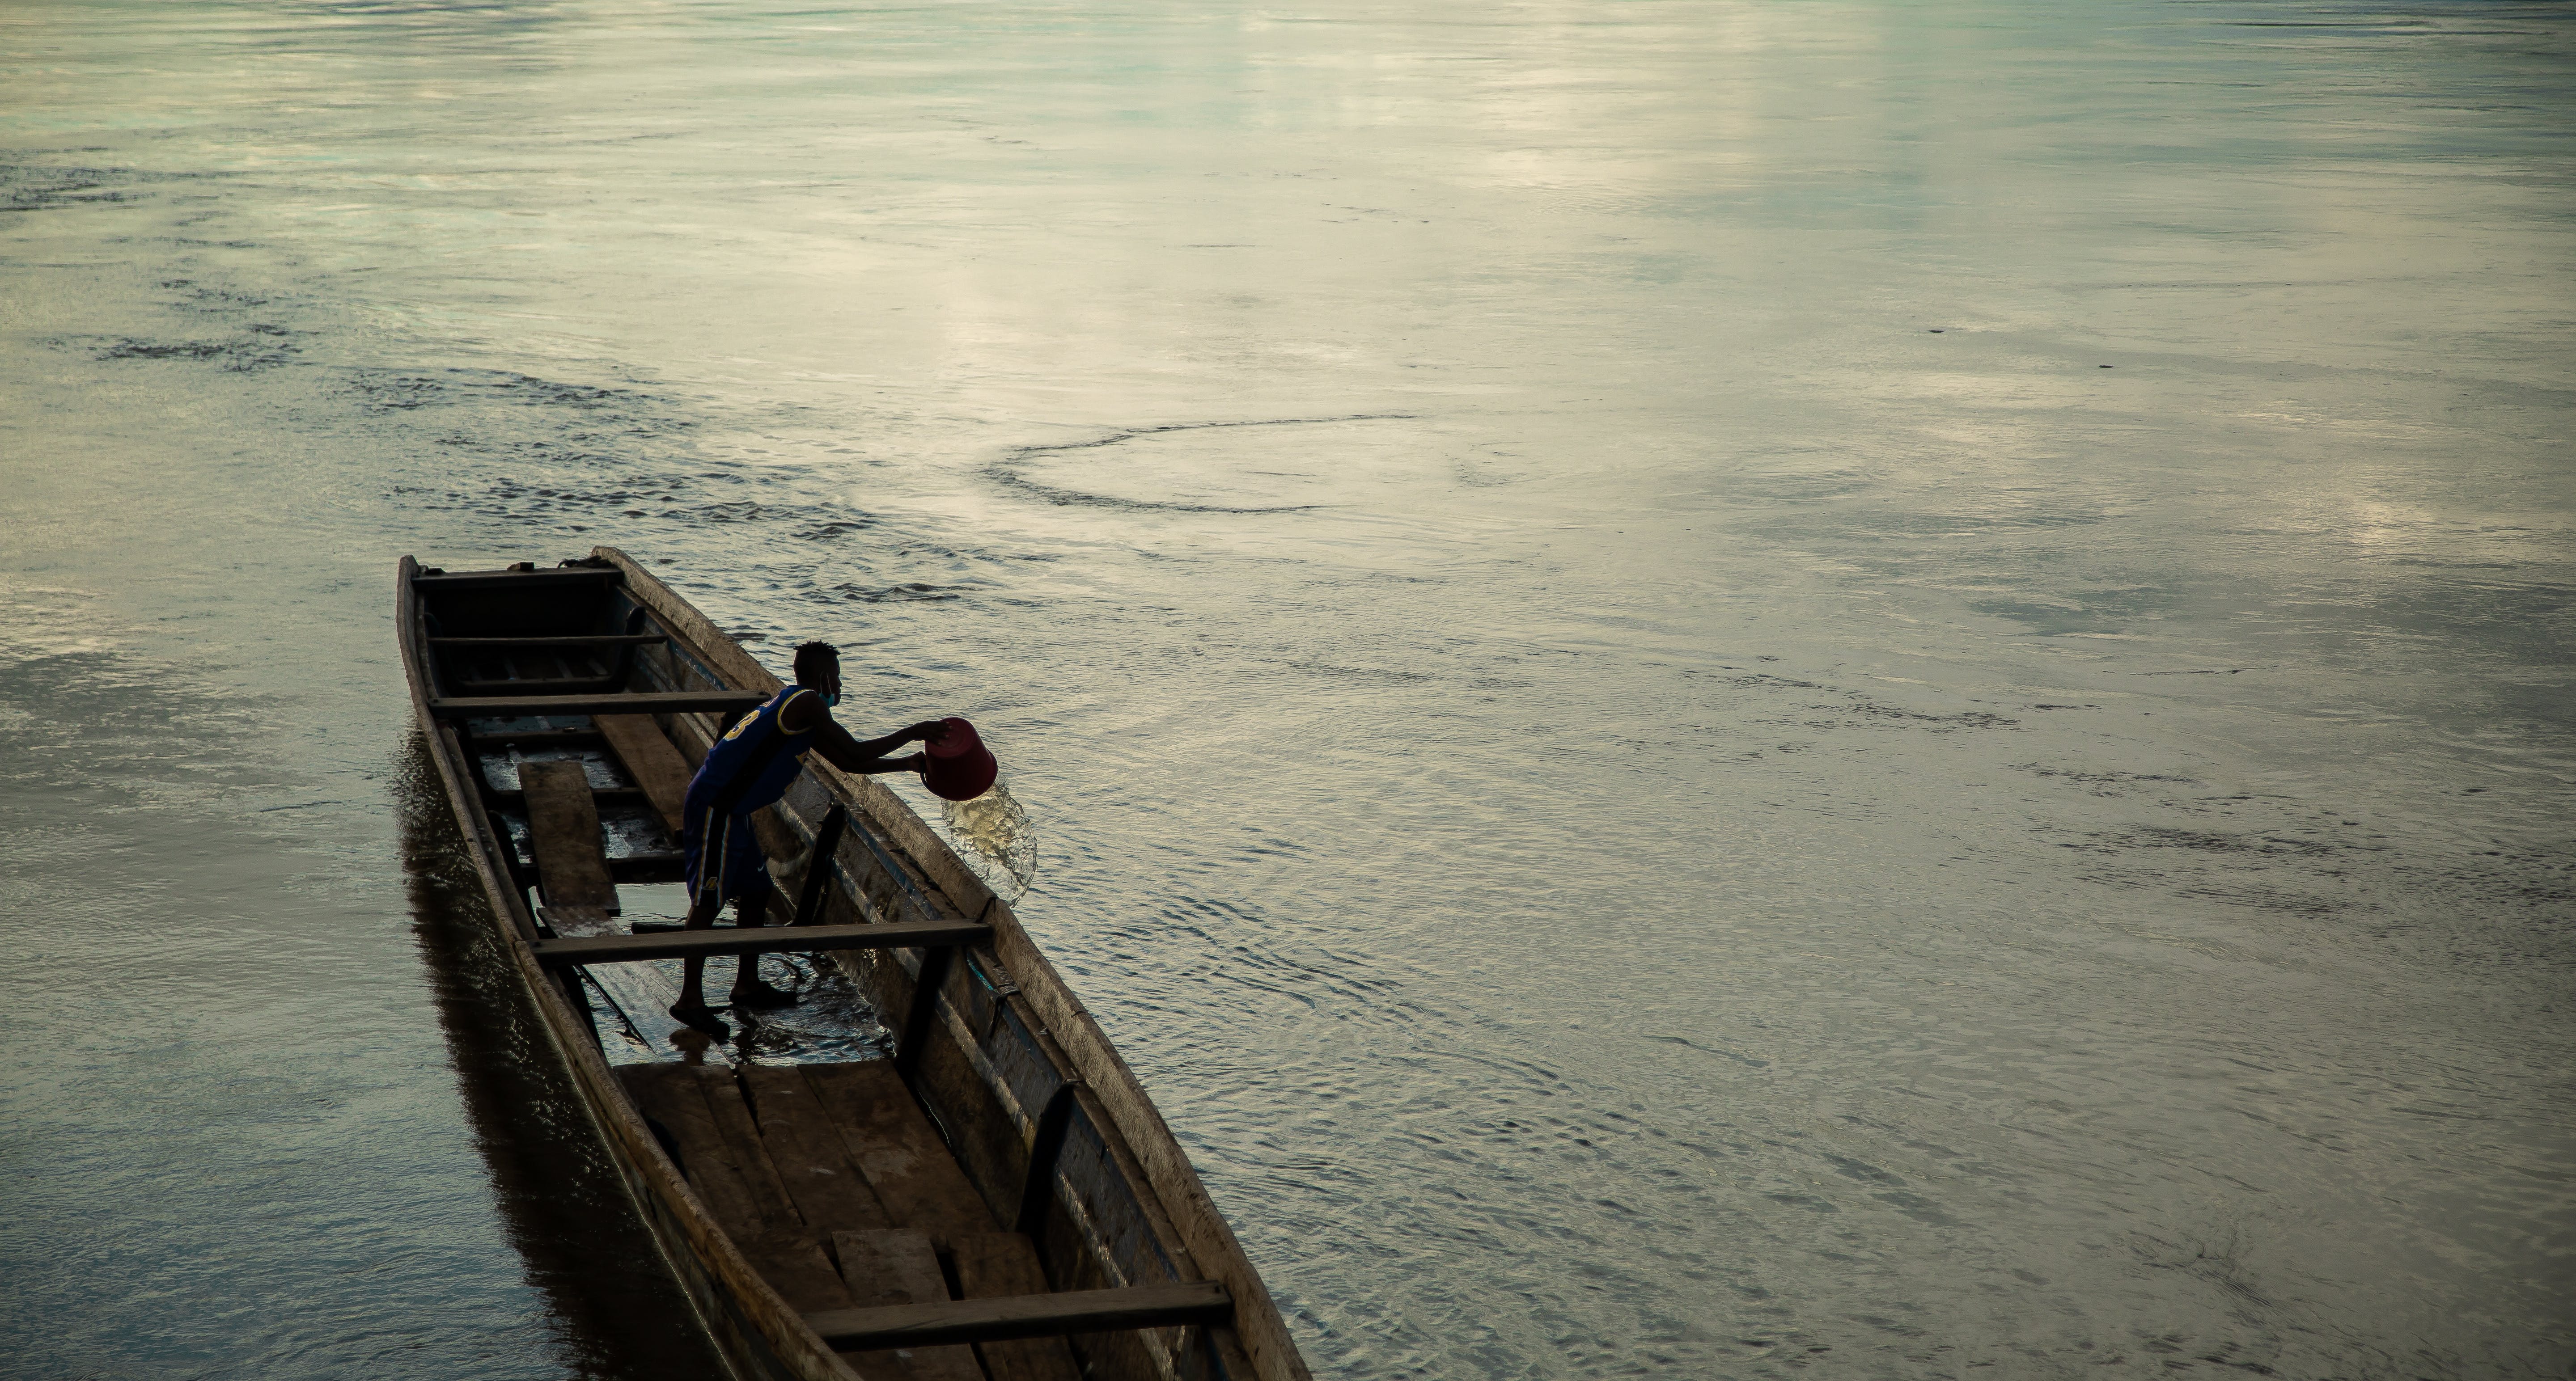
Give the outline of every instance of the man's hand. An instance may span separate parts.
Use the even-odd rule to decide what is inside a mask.
[[[903,736],[907,740],[928,743],[936,742],[945,737],[949,730],[944,720],[920,722],[906,729]]]

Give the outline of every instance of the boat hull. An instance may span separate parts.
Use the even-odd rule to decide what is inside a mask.
[[[914,919],[984,925],[988,938],[969,947],[837,951],[832,955],[881,1014],[902,1016],[897,1068],[998,1227],[1028,1235],[1054,1292],[1215,1281],[1234,1305],[1225,1321],[1070,1336],[1090,1375],[1174,1381],[1217,1376],[1300,1381],[1308,1374],[1258,1277],[1138,1081],[1001,900],[891,791],[811,760],[784,800],[760,817],[762,842],[789,898],[802,893],[820,923],[847,925]],[[774,693],[778,681],[691,606],[616,549],[601,547],[571,570],[431,574],[406,557],[399,568],[398,629],[417,717],[482,880],[499,940],[646,1225],[733,1374],[758,1381],[837,1381],[863,1374],[818,1335],[729,1234],[633,1100],[603,1050],[577,970],[543,963],[538,948],[553,933],[535,904],[526,822],[496,806],[487,763],[469,736],[517,710],[645,707],[692,766],[725,721],[700,705]],[[588,626],[586,664],[539,682],[474,681],[470,658]],[[670,859],[619,860],[629,880],[666,879]]]

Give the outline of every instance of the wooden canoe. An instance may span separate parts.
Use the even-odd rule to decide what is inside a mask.
[[[616,548],[554,567],[450,573],[400,561],[397,629],[416,710],[513,962],[647,1225],[720,1352],[744,1381],[935,1377],[940,1381],[1303,1381],[1309,1374],[1260,1278],[1134,1074],[1000,899],[890,790],[810,756],[785,799],[755,819],[777,885],[768,928],[632,934],[618,918],[617,884],[678,881],[679,794],[715,735],[781,683],[694,608]],[[583,977],[600,966],[752,951],[809,953],[841,967],[893,1036],[891,1058],[799,1064],[604,1046]]]

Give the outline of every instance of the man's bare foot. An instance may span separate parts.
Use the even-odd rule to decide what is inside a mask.
[[[671,1016],[689,1028],[703,1033],[720,1042],[728,1039],[731,1033],[728,1024],[714,1014],[714,1010],[702,1004],[674,1004],[669,1010]]]
[[[775,988],[764,981],[756,981],[751,985],[738,984],[730,991],[730,1001],[735,1008],[752,1010],[781,1008],[796,1005],[800,1000],[797,994]]]

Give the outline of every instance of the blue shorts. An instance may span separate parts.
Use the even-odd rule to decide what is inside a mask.
[[[700,905],[711,892],[720,902],[751,898],[756,903],[765,898],[771,881],[751,816],[725,814],[698,801],[694,792],[687,803],[682,847],[684,871],[692,906]]]

